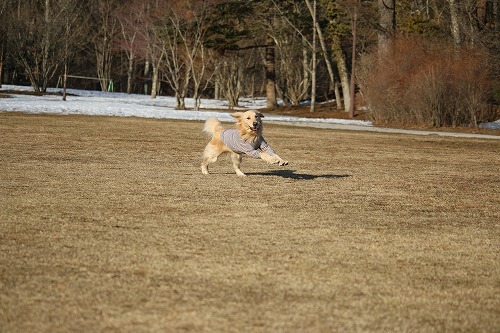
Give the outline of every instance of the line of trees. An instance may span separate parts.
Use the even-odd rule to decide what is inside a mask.
[[[231,108],[237,105],[240,96],[267,96],[268,108],[276,108],[278,97],[287,105],[297,105],[305,100],[336,99],[338,109],[348,108],[351,100],[350,85],[352,56],[375,52],[380,62],[392,62],[391,42],[400,36],[418,36],[423,39],[453,45],[457,48],[480,48],[490,52],[483,53],[490,63],[498,63],[499,0],[195,0],[0,0],[0,83],[28,83],[37,91],[44,92],[49,85],[68,85],[72,87],[108,90],[112,81],[116,90],[131,93],[145,93],[154,98],[159,94],[175,95],[178,108],[185,108],[185,97],[194,97],[198,109],[200,97],[225,98]],[[353,14],[357,13],[356,52],[352,53]],[[75,76],[96,79],[74,79]]]

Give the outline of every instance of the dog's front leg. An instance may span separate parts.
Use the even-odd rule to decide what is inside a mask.
[[[236,153],[232,152],[231,155],[231,159],[233,163],[233,166],[235,171],[238,176],[247,176],[241,171],[240,166],[242,161],[242,157],[241,154]]]
[[[277,164],[281,166],[288,165],[288,161],[284,160],[277,155],[269,155],[268,153],[262,152],[260,156],[263,160],[271,164]]]

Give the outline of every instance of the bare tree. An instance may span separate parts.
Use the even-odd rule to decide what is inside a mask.
[[[164,21],[161,31],[164,44],[165,60],[162,67],[163,71],[163,76],[170,86],[174,91],[176,100],[176,109],[185,109],[185,99],[187,90],[191,76],[191,65],[187,60],[186,50],[182,44],[186,26],[176,11],[170,10],[168,16]]]
[[[55,75],[62,62],[62,57],[59,55],[63,38],[63,34],[60,28],[62,24],[62,11],[59,6],[59,0],[53,5],[50,0],[44,0],[42,3],[33,1],[19,2],[17,13],[12,12],[10,20],[12,29],[9,29],[9,41],[11,48],[10,52],[17,64],[23,68],[35,91],[45,92],[49,82]]]
[[[264,66],[265,70],[266,88],[267,104],[267,108],[272,109],[277,108],[276,91],[276,83],[275,60],[275,43],[273,39],[268,35],[265,51]]]
[[[459,14],[459,10],[457,0],[448,0],[450,11],[451,28],[451,32],[455,46],[456,48],[461,47],[462,43],[462,35]]]
[[[339,90],[336,84],[335,74],[332,66],[332,62],[330,61],[329,54],[323,34],[323,32],[319,24],[317,19],[314,19],[314,28],[316,32],[318,40],[320,44],[329,75],[330,79],[330,86],[334,89],[337,105],[337,109],[341,109],[342,107]],[[316,11],[312,5],[311,6],[310,0],[306,0],[306,4],[311,16],[316,16]],[[315,3],[316,6],[316,0]]]
[[[386,55],[388,51],[390,42],[394,37],[396,26],[396,4],[395,0],[378,0],[379,21],[378,42],[378,48],[379,56],[383,59]]]
[[[328,20],[327,36],[330,40],[331,53],[334,58],[337,65],[338,74],[340,79],[344,105],[346,112],[351,102],[349,71],[347,67],[346,53],[342,47],[342,38],[347,35],[350,30],[348,24],[346,24],[345,19],[348,14],[348,10],[352,8],[352,3],[348,1],[342,1],[337,0],[333,1],[322,1],[325,18]]]
[[[63,53],[63,95],[62,99],[66,101],[67,91],[67,81],[70,62],[73,58],[83,47],[85,31],[83,28],[83,23],[88,19],[80,0],[60,0],[62,23],[62,30],[64,34],[62,49]]]
[[[143,4],[140,11],[140,16],[141,28],[139,30],[146,46],[143,50],[142,56],[146,59],[145,73],[149,72],[149,67],[151,64],[152,70],[152,83],[150,95],[152,99],[156,98],[160,85],[159,77],[160,69],[164,60],[166,50],[164,45],[165,43],[161,35],[161,28],[165,15],[164,7],[157,3],[151,1]]]
[[[283,30],[276,37],[276,42],[279,58],[278,62],[280,77],[278,81],[281,89],[282,98],[290,102],[294,106],[298,106],[301,101],[307,98],[311,82],[309,74],[311,66],[309,56],[310,49],[306,40],[300,35],[283,27]]]
[[[9,1],[5,0],[1,0],[0,3],[0,88],[2,87],[3,73],[3,69],[6,53],[7,38],[8,34],[7,30],[9,25],[5,23],[9,20],[7,20],[7,10],[9,9],[8,4],[9,6]]]
[[[188,87],[192,80],[193,84],[193,97],[195,100],[195,109],[199,109],[200,103],[200,89],[206,73],[208,60],[206,56],[206,47],[205,49],[206,36],[210,21],[211,4],[201,0],[190,0],[182,2],[182,6],[173,6],[169,14],[169,19],[170,25],[165,26],[165,40],[168,51],[165,63],[166,67],[165,76],[176,96],[177,108],[181,109],[185,109],[185,99]]]
[[[351,102],[350,89],[349,72],[347,66],[346,56],[344,50],[342,49],[340,36],[336,35],[331,35],[331,43],[332,53],[336,60],[338,70],[343,94],[344,107],[347,111],[347,107]]]
[[[0,88],[2,87],[3,73],[4,60],[5,56],[5,50],[4,52],[5,46],[3,45],[5,45],[3,41],[0,41]]]
[[[134,70],[138,56],[138,47],[143,44],[139,39],[141,37],[139,33],[141,20],[139,16],[141,11],[142,2],[134,1],[126,2],[121,4],[114,14],[119,24],[120,30],[120,38],[117,38],[118,49],[121,50],[125,53],[127,60],[127,94],[131,94],[132,90]]]
[[[116,8],[117,0],[93,0],[91,9],[94,23],[92,26],[94,28],[92,41],[96,62],[97,73],[102,91],[107,91],[111,80],[113,57],[113,44],[116,37],[118,26],[116,18],[113,14]]]
[[[316,45],[317,35],[316,31],[317,19],[317,1],[313,0],[313,4],[311,12],[311,15],[313,19],[313,27],[312,32],[313,36],[312,41],[312,68],[311,91],[311,101],[310,112],[315,112],[316,91],[317,61],[316,62],[317,54],[317,49]],[[310,5],[309,0],[305,0],[308,2],[308,8]]]
[[[330,88],[333,89],[336,97],[337,109],[341,109],[342,105],[339,88],[337,82],[336,73],[332,67],[332,63],[323,30],[319,23],[318,17],[319,13],[317,0],[312,1],[306,0],[304,3],[307,8],[312,19],[312,37],[305,33],[304,27],[300,28],[298,24],[294,22],[291,17],[298,15],[290,16],[290,12],[283,10],[283,2],[272,0],[273,4],[282,18],[303,38],[304,44],[310,49],[313,60],[309,61],[309,53],[304,48],[302,61],[304,70],[303,78],[297,82],[293,83],[283,78],[279,80],[284,91],[284,83],[294,85],[307,83],[307,86],[311,88],[311,111],[314,111],[316,93],[316,85],[311,82],[316,80],[316,66],[318,62],[316,58],[318,50],[317,43],[321,48],[323,57],[330,79]],[[338,71],[341,75],[342,87],[344,91],[344,97],[347,103],[349,100],[349,90],[345,91],[349,86],[348,71],[346,66],[345,55],[342,50],[338,32],[334,32],[331,37],[329,34],[326,38],[333,40],[332,47],[333,62],[337,65]],[[331,1],[322,1],[320,5],[330,7],[335,6],[335,2]],[[300,2],[293,6],[295,15],[297,11],[302,12],[303,7],[299,6]],[[279,35],[275,38],[277,44],[284,44],[279,42]],[[336,20],[332,19],[330,25],[336,25]],[[280,66],[280,68],[291,68],[288,66]],[[287,87],[286,94],[291,93]],[[288,61],[282,57],[280,61]]]
[[[242,77],[243,67],[241,62],[241,58],[237,52],[228,52],[229,54],[224,56],[219,62],[216,72],[216,79],[219,85],[221,94],[225,97],[228,102],[228,106],[231,110],[238,105],[238,102],[242,89],[241,81]]]
[[[188,22],[188,29],[181,35],[187,58],[189,70],[191,71],[191,77],[193,84],[193,98],[195,101],[194,109],[199,111],[201,99],[201,93],[207,86],[214,73],[213,70],[209,73],[210,65],[213,61],[214,52],[210,58],[208,55],[208,51],[205,46],[207,36],[207,32],[211,23],[211,15],[213,6],[205,1],[190,1],[188,5],[189,15],[185,15],[185,18]]]
[[[355,2],[353,11],[354,9],[352,24],[352,47],[351,70],[350,93],[351,98],[348,110],[350,119],[354,117],[355,107],[355,87],[356,55],[357,31],[357,20],[359,8],[359,0],[356,0],[356,4]]]
[[[309,97],[311,98],[311,111],[314,112],[316,91],[316,39],[317,35],[314,28],[316,21],[316,0],[314,0],[313,5],[307,0],[305,5],[310,6],[310,14],[313,19],[312,27],[313,41],[309,41],[310,37],[307,31],[309,27],[300,24],[304,22],[295,22],[288,17],[288,13],[283,10],[282,3],[272,0],[273,3],[280,16],[282,23],[274,34],[275,42],[280,52],[280,79],[282,90],[284,100],[289,99],[293,106],[299,105],[300,101]],[[294,13],[299,14],[304,6],[293,6]],[[312,60],[308,57],[311,53]]]

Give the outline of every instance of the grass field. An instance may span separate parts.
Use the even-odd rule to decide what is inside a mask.
[[[212,175],[202,176],[199,166],[201,153],[208,139],[201,133],[202,122],[82,116],[55,116],[0,113],[0,332],[500,332],[500,142],[496,140],[467,139],[324,130],[267,125],[265,138],[290,165],[282,168],[246,158],[241,168],[249,177],[236,177],[227,156],[211,167]]]

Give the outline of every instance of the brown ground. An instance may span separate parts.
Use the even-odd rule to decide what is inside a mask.
[[[500,325],[500,264],[499,260],[500,180],[500,143],[496,140],[467,139],[326,130],[267,125],[267,139],[280,155],[290,161],[289,167],[280,168],[246,158],[241,168],[250,175],[244,179],[234,175],[227,156],[212,167],[213,175],[201,176],[199,158],[207,140],[201,132],[201,122],[81,116],[55,116],[0,113],[0,332],[498,332]]]

